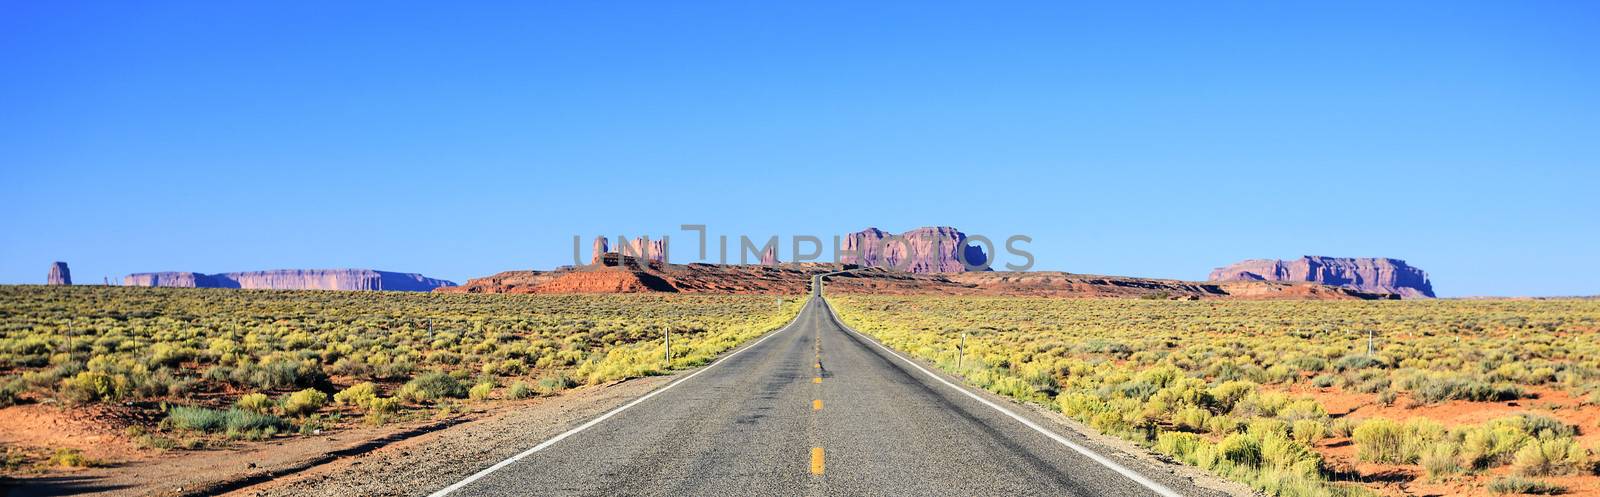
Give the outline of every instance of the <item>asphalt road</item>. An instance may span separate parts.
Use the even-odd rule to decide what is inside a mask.
[[[814,298],[790,325],[681,380],[449,488],[450,495],[943,495],[1072,495],[1095,496],[1214,495],[1168,473],[1098,446],[1018,405],[954,386],[837,323],[822,298]]]

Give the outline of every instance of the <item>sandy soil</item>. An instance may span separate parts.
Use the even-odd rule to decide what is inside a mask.
[[[97,460],[119,462],[137,461],[152,457],[151,453],[141,450],[129,441],[123,431],[133,422],[155,423],[144,410],[120,405],[91,405],[68,409],[52,404],[24,404],[0,409],[0,443],[8,447],[25,447],[45,451],[55,448],[78,448],[85,457]]]
[[[518,401],[503,401],[448,417],[392,423],[381,427],[357,426],[324,435],[283,437],[263,442],[242,442],[225,449],[160,451],[136,448],[121,432],[129,424],[117,414],[118,405],[68,410],[42,405],[25,405],[0,410],[0,422],[6,423],[4,443],[17,446],[82,447],[85,456],[111,462],[106,468],[54,469],[38,474],[24,474],[3,482],[3,495],[17,497],[64,495],[141,496],[213,495],[231,491],[244,495],[396,495],[417,493],[416,488],[438,488],[466,476],[466,469],[486,466],[644,393],[674,377],[664,375],[566,391],[562,395]]]
[[[1299,385],[1285,391],[1292,394],[1315,397],[1333,416],[1347,416],[1356,420],[1378,417],[1399,420],[1422,417],[1436,421],[1448,427],[1482,423],[1495,419],[1526,413],[1548,416],[1578,427],[1581,433],[1577,438],[1580,445],[1600,452],[1600,408],[1585,405],[1565,391],[1548,388],[1529,389],[1538,397],[1506,402],[1483,402],[1453,401],[1419,406],[1407,395],[1401,395],[1390,407],[1378,404],[1376,394],[1343,392],[1332,388],[1318,388]],[[1487,497],[1496,496],[1486,488],[1495,477],[1510,475],[1509,467],[1501,466],[1473,475],[1457,475],[1438,481],[1429,481],[1421,466],[1380,464],[1357,461],[1357,447],[1347,437],[1322,440],[1316,448],[1333,468],[1354,473],[1353,477],[1386,495],[1403,496],[1454,496]],[[1562,496],[1600,497],[1600,478],[1593,475],[1535,478],[1567,487]]]

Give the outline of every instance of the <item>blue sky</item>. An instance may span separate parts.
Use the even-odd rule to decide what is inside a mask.
[[[155,270],[226,271],[302,267],[370,267],[462,280],[509,269],[550,267],[569,262],[572,234],[675,234],[680,223],[707,224],[713,235],[830,235],[875,226],[894,231],[938,223],[993,237],[1029,234],[1038,269],[1194,279],[1231,260],[1319,255],[1401,257],[1429,272],[1441,296],[1600,294],[1600,194],[1600,9],[1589,2],[1342,2],[1313,5],[1200,3],[1115,8],[1052,2],[953,6],[916,2],[629,2],[511,3],[463,10],[434,4],[312,2],[263,5],[4,2],[0,4],[0,283],[41,283],[51,260],[68,260],[79,283]]]

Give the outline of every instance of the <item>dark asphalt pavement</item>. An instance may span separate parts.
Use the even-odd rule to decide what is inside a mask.
[[[709,496],[790,495],[1068,495],[1099,496],[1214,495],[1166,472],[1103,448],[1025,408],[987,394],[966,394],[838,324],[821,297],[812,299],[792,324],[596,423],[452,489],[451,495],[686,495]],[[1141,483],[1068,445],[1082,446],[1149,481]],[[976,398],[983,397],[1055,435],[1049,436]]]

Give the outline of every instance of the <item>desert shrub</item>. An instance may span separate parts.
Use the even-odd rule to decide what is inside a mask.
[[[368,421],[374,424],[381,424],[387,420],[390,416],[399,411],[401,404],[400,398],[392,397],[386,398],[378,397],[370,400],[367,404],[367,408],[366,416]]]
[[[295,360],[287,358],[278,358],[231,368],[221,367],[215,368],[207,374],[213,378],[265,390],[297,388],[308,388],[326,381],[326,376],[317,360]]]
[[[578,384],[575,380],[563,373],[554,373],[543,376],[537,381],[536,390],[542,395],[549,395],[562,390],[574,387]]]
[[[1426,447],[1419,458],[1419,463],[1424,469],[1430,479],[1437,479],[1441,477],[1460,473],[1463,469],[1459,463],[1457,445],[1450,443],[1440,443]]]
[[[482,382],[473,386],[469,391],[469,398],[476,401],[482,401],[491,399],[495,385],[494,383],[488,382]]]
[[[1320,421],[1328,418],[1328,414],[1321,405],[1313,399],[1306,398],[1292,401],[1277,411],[1277,417],[1285,421],[1292,422],[1303,420],[1311,420]]]
[[[262,438],[278,433],[287,428],[289,424],[276,416],[258,413],[235,408],[223,411],[187,406],[174,406],[168,412],[168,421],[174,429],[189,430],[207,433],[224,433],[233,438]]]
[[[132,395],[144,397],[158,397],[165,396],[180,397],[186,395],[194,386],[197,380],[183,377],[166,367],[162,367],[153,372],[145,374],[135,374],[129,379],[132,386]]]
[[[197,350],[165,343],[157,343],[150,347],[146,362],[151,368],[166,367],[174,367],[186,361],[193,360],[198,354]]]
[[[1392,382],[1387,376],[1379,376],[1372,378],[1363,380],[1355,384],[1353,390],[1362,393],[1377,393],[1389,391]]]
[[[270,412],[274,405],[268,396],[262,393],[251,393],[240,397],[235,403],[236,407],[247,411],[266,414]]]
[[[513,400],[519,400],[528,398],[534,395],[532,387],[525,381],[518,380],[512,383],[507,389],[506,398]]]
[[[1546,416],[1536,414],[1524,413],[1519,416],[1524,431],[1533,436],[1541,439],[1565,437],[1573,437],[1579,434],[1576,427]]]
[[[156,434],[146,433],[134,437],[134,442],[137,446],[147,448],[161,450],[170,450],[177,447],[177,442],[170,438]]]
[[[100,461],[88,458],[82,455],[78,449],[68,448],[60,448],[55,450],[49,462],[53,466],[77,468],[86,467],[90,467],[102,465]]]
[[[1111,411],[1097,413],[1088,420],[1088,424],[1092,427],[1104,433],[1117,434],[1127,433],[1132,431],[1133,425],[1128,418],[1119,412]]]
[[[0,470],[11,471],[17,471],[22,469],[29,464],[30,457],[25,450],[20,448],[0,445]]]
[[[1265,371],[1265,375],[1267,383],[1291,383],[1298,378],[1298,372],[1282,364],[1278,364],[1268,367]]]
[[[378,393],[377,386],[371,382],[363,382],[351,386],[335,394],[333,398],[335,402],[345,405],[367,408],[374,399],[378,398]]]
[[[19,381],[5,381],[0,383],[0,408],[8,407],[20,403],[20,394],[23,390]]]
[[[1236,432],[1240,430],[1241,424],[1236,418],[1226,415],[1217,415],[1209,419],[1206,423],[1206,428],[1207,432],[1217,435],[1225,435]]]
[[[1334,437],[1348,437],[1352,435],[1357,423],[1353,420],[1347,417],[1342,417],[1331,421],[1328,425],[1327,435]]]
[[[1280,471],[1285,471],[1310,476],[1321,474],[1322,458],[1307,445],[1293,440],[1281,432],[1260,435],[1260,447],[1261,459],[1264,467]]]
[[[98,372],[84,371],[69,379],[62,380],[59,392],[68,400],[74,402],[88,402],[117,400],[126,396],[129,390],[127,378],[123,375],[114,375]]]
[[[1580,446],[1570,437],[1541,440],[1531,440],[1515,453],[1511,467],[1514,473],[1521,476],[1556,476],[1569,475],[1590,469],[1589,450]]]
[[[1246,432],[1251,435],[1257,437],[1258,440],[1269,435],[1287,435],[1291,429],[1289,423],[1276,419],[1260,418],[1262,419],[1253,419],[1246,423]]]
[[[1206,430],[1207,424],[1212,417],[1211,413],[1205,409],[1195,406],[1189,406],[1181,409],[1174,413],[1172,420],[1175,426],[1179,429],[1192,432],[1201,432]]]
[[[1311,382],[1313,386],[1320,388],[1328,388],[1333,386],[1339,377],[1329,374],[1320,374],[1312,378]]]
[[[168,421],[173,428],[206,432],[212,432],[224,430],[227,425],[227,418],[224,412],[205,408],[182,406],[177,406],[170,409],[168,413]]]
[[[1314,419],[1302,419],[1293,422],[1291,426],[1292,435],[1295,440],[1301,443],[1309,445],[1313,445],[1325,437],[1327,429],[1325,424],[1321,421]]]
[[[1402,424],[1383,418],[1374,418],[1358,424],[1352,433],[1352,437],[1358,448],[1358,459],[1365,461],[1396,464],[1413,464],[1428,446],[1445,438],[1447,433],[1443,426],[1425,418],[1414,418]]]
[[[1227,412],[1232,411],[1237,403],[1248,395],[1256,391],[1258,385],[1252,382],[1235,380],[1224,382],[1212,388],[1210,393],[1216,412]]]
[[[1358,447],[1358,459],[1364,461],[1395,464],[1410,464],[1415,462],[1426,445],[1442,438],[1444,434],[1443,428],[1422,418],[1414,419],[1404,424],[1381,418],[1373,418],[1359,424],[1354,430],[1352,436]]]
[[[1034,398],[1034,394],[1039,391],[1025,379],[1008,375],[995,375],[992,381],[987,384],[986,388],[991,391],[1014,398],[1025,399]]]
[[[1290,398],[1283,393],[1255,391],[1247,395],[1235,403],[1231,413],[1237,416],[1248,419],[1258,417],[1268,418],[1277,416],[1279,410],[1287,406],[1290,402]]]
[[[1162,432],[1157,437],[1156,450],[1186,463],[1193,464],[1192,460],[1195,450],[1206,443],[1199,436],[1192,433],[1174,432]]]
[[[1519,399],[1526,395],[1521,387],[1510,384],[1491,384],[1481,380],[1467,378],[1455,375],[1438,375],[1419,380],[1414,389],[1414,394],[1419,401],[1426,403],[1434,403],[1452,400],[1483,401],[1505,401]]]
[[[1216,446],[1221,457],[1238,465],[1249,466],[1259,466],[1262,461],[1261,446],[1255,437],[1236,433],[1226,437]]]
[[[1057,396],[1057,404],[1063,414],[1081,421],[1086,421],[1092,416],[1106,409],[1106,402],[1097,396],[1075,392],[1073,393],[1064,393]]]
[[[1382,367],[1383,363],[1377,359],[1370,356],[1362,355],[1351,355],[1340,358],[1334,365],[1335,369],[1342,371],[1346,371]]]
[[[1265,495],[1281,497],[1369,497],[1374,495],[1359,487],[1333,484],[1322,480],[1316,476],[1281,470],[1268,469],[1251,474],[1247,474],[1245,478]]]
[[[1480,469],[1509,462],[1515,452],[1532,438],[1521,427],[1520,418],[1506,418],[1489,422],[1484,425],[1465,428],[1461,432],[1461,458],[1463,465],[1473,469]]]
[[[298,425],[298,433],[301,435],[313,435],[320,434],[326,425],[325,420],[320,414],[313,414],[300,418]]]
[[[284,414],[288,416],[304,416],[314,412],[326,405],[329,396],[325,393],[314,389],[305,389],[290,394],[284,397],[281,402]]]
[[[1499,494],[1516,494],[1549,495],[1559,494],[1565,491],[1564,487],[1552,483],[1512,476],[1496,478],[1489,485],[1490,491]]]
[[[1318,372],[1328,368],[1328,361],[1322,357],[1311,355],[1302,355],[1288,361],[1288,365],[1297,371],[1308,372]]]
[[[1385,390],[1378,394],[1376,401],[1381,405],[1386,406],[1393,406],[1398,398],[1398,393],[1392,390]]]
[[[429,372],[415,377],[401,388],[397,395],[404,399],[415,402],[428,402],[450,398],[463,398],[468,394],[467,389],[455,378],[445,373],[439,372]]]

